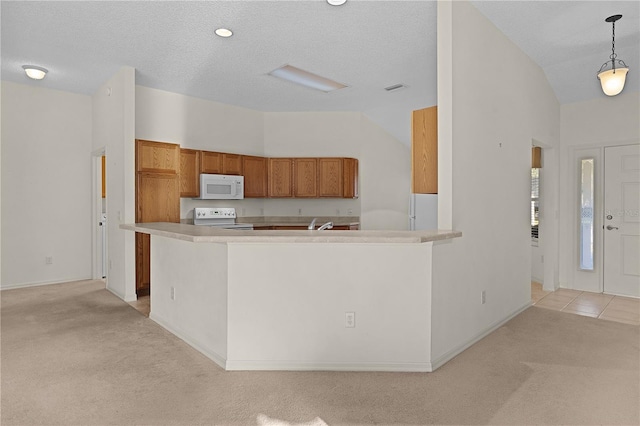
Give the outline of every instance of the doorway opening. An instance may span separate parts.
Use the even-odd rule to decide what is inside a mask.
[[[92,152],[93,189],[92,218],[93,261],[92,264],[92,275],[94,279],[99,279],[106,280],[108,272],[108,250],[107,237],[108,233],[107,218],[107,179],[106,150],[103,148]]]
[[[540,243],[541,237],[540,228],[541,214],[540,216],[542,195],[542,148],[538,146],[533,146],[531,150],[531,172],[530,201],[531,249],[531,279],[532,283],[536,283],[542,289],[544,281],[544,254],[543,247]]]

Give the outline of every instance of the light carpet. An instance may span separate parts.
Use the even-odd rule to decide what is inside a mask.
[[[636,425],[640,423],[640,327],[531,307],[433,373],[255,372],[228,372],[108,292],[99,280],[2,291],[1,295],[1,425],[210,425],[311,424],[345,425],[508,424],[605,424]]]

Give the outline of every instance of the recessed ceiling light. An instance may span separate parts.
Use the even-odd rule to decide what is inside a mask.
[[[327,0],[327,3],[333,6],[340,6],[346,3],[347,0]]]
[[[289,65],[285,65],[270,72],[269,74],[282,79],[311,88],[325,92],[329,92],[347,87],[348,86],[329,79]]]
[[[219,28],[215,30],[215,34],[221,37],[228,38],[226,37],[231,37],[233,34],[234,33],[230,30],[225,28]]]
[[[36,80],[42,80],[46,75],[48,71],[48,70],[42,67],[31,65],[23,65],[22,67],[25,71],[26,75],[30,78]]]

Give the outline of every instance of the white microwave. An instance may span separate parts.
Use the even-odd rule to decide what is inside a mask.
[[[223,175],[215,174],[200,174],[200,199],[244,199],[244,176]]]

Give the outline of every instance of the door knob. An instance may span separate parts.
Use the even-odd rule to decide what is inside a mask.
[[[606,228],[608,230],[615,230],[613,229],[617,230],[620,228],[612,226],[611,225],[607,225]]]

